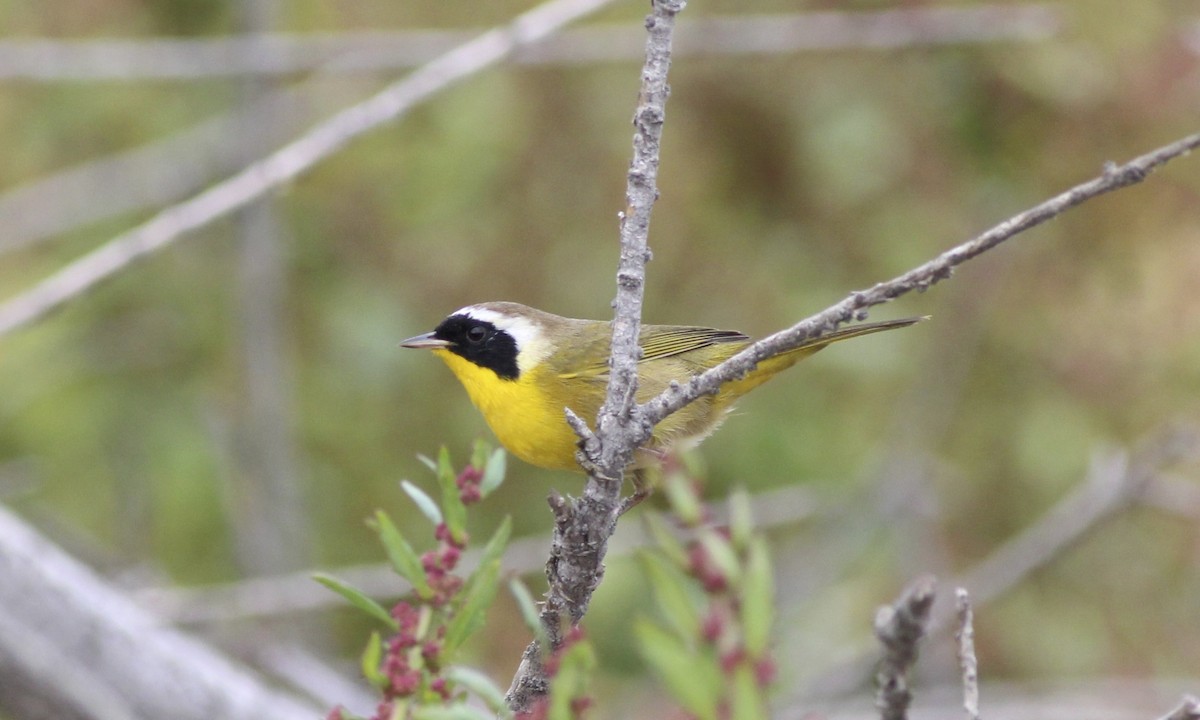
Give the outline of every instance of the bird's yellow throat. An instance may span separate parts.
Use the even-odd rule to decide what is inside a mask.
[[[435,349],[433,353],[443,360],[466,390],[471,401],[480,412],[500,443],[510,452],[525,462],[549,469],[580,471],[575,456],[576,437],[565,421],[565,406],[557,407],[539,388],[539,377],[547,371],[544,366],[536,367],[512,380],[502,379],[492,370],[476,364],[446,349]]]

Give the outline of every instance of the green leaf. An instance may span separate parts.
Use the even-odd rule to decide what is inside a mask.
[[[511,715],[506,704],[505,693],[485,674],[475,669],[458,666],[448,668],[443,675],[453,682],[463,686],[484,702],[492,712],[505,717]]]
[[[640,653],[650,667],[663,681],[672,695],[687,711],[701,720],[715,720],[717,716],[720,690],[723,684],[719,668],[710,653],[697,653],[671,633],[644,618],[635,621],[634,630],[638,641]]]
[[[667,558],[678,567],[686,567],[690,564],[687,552],[666,521],[661,514],[654,512],[646,512],[642,516],[648,531],[658,547]]]
[[[740,581],[741,572],[740,561],[729,542],[710,528],[706,528],[698,535],[698,540],[711,560],[726,579],[730,587],[736,586]]]
[[[770,640],[774,613],[774,590],[773,573],[766,541],[761,537],[754,537],[750,542],[744,576],[741,586],[741,609],[744,640],[747,651],[752,658],[759,658],[764,653]]]
[[[473,592],[473,588],[482,570],[494,561],[500,560],[511,533],[511,518],[506,516],[483,549],[476,570],[466,579],[460,594],[465,597]]]
[[[679,635],[681,639],[690,640],[698,638],[700,626],[700,618],[694,599],[690,593],[688,580],[677,568],[669,564],[657,554],[643,551],[639,553],[638,558],[652,588],[652,594],[666,621]]]
[[[470,465],[481,470],[485,467],[488,458],[490,447],[488,443],[482,439],[477,439],[474,444]]]
[[[505,479],[506,471],[506,452],[501,448],[497,448],[489,457],[484,468],[484,474],[480,484],[480,492],[482,497],[486,497],[500,486]]]
[[[419,556],[398,530],[384,511],[377,509],[373,524],[380,537],[393,568],[414,587],[420,597],[425,598],[431,597],[433,592]]]
[[[676,473],[670,475],[664,479],[663,488],[669,504],[672,510],[686,526],[692,527],[702,522],[704,515],[702,503],[693,488],[690,479],[682,474]]]
[[[448,449],[443,446],[440,451],[437,466],[438,477],[442,492],[442,508],[445,524],[455,542],[461,544],[465,544],[467,538],[465,530],[466,522],[466,508],[462,501],[456,481],[456,474],[452,466]]]
[[[513,578],[509,584],[509,589],[517,603],[523,620],[544,651],[547,647],[548,641],[545,628],[542,624],[536,603],[529,591],[519,578]]]
[[[398,629],[398,624],[384,608],[376,602],[357,589],[343,582],[332,576],[322,573],[313,574],[313,579],[343,597],[356,607],[383,622],[394,631]]]
[[[733,545],[736,550],[741,551],[746,548],[754,531],[754,521],[750,497],[744,488],[739,488],[731,493],[728,500],[730,516],[729,524]]]
[[[500,571],[500,560],[494,560],[486,565],[481,565],[474,578],[470,589],[464,591],[462,600],[447,628],[444,640],[444,645],[447,656],[454,652],[466,639],[483,625],[488,610],[498,588]]]
[[[575,720],[578,716],[572,712],[571,705],[573,700],[585,694],[595,663],[595,655],[589,642],[576,642],[560,656],[558,670],[551,682],[547,720]]]
[[[506,516],[484,547],[479,562],[480,568],[496,561],[500,560],[510,538],[512,527],[511,516]],[[469,585],[474,579],[474,575],[467,581]]]
[[[735,669],[731,685],[732,687],[730,707],[730,720],[768,720],[768,716],[765,698],[765,692],[758,684],[752,668],[743,664]]]
[[[495,720],[495,715],[478,708],[474,708],[461,703],[447,706],[424,706],[416,708],[411,716],[415,720]]]
[[[373,631],[361,659],[361,668],[364,676],[373,687],[380,688],[386,683],[386,678],[381,674],[380,665],[382,657],[382,641],[378,632]]]
[[[415,503],[421,511],[435,526],[441,524],[443,520],[441,512],[436,503],[428,494],[412,483],[407,480],[401,480],[401,488],[406,492]]]

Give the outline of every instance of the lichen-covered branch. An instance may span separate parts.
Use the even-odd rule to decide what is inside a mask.
[[[1200,146],[1200,133],[1196,133],[1141,156],[1123,165],[1108,165],[1101,175],[1006,220],[980,235],[951,249],[922,265],[886,282],[879,283],[865,291],[855,291],[840,302],[790,327],[756,342],[725,362],[663,393],[645,404],[644,423],[653,425],[703,395],[715,393],[724,383],[744,375],[764,360],[798,346],[807,340],[833,330],[846,321],[865,319],[868,308],[882,304],[915,290],[925,290],[934,284],[950,277],[954,268],[1017,235],[1049,220],[1069,209],[1095,197],[1143,181],[1152,170]]]
[[[880,711],[882,720],[906,720],[912,696],[908,683],[908,672],[917,661],[919,644],[926,633],[936,592],[936,578],[926,575],[913,582],[892,605],[881,607],[877,612],[874,625],[875,635],[884,647],[884,654],[880,661],[876,676],[878,687],[876,705]]]
[[[667,80],[675,18],[686,4],[681,0],[654,0],[652,14],[646,19],[647,39],[639,100],[634,116],[633,158],[628,172],[627,207],[621,214],[621,244],[607,394],[593,433],[584,420],[568,411],[567,418],[581,439],[580,461],[589,476],[581,499],[552,496],[550,502],[556,521],[546,570],[549,586],[540,618],[553,648],[561,640],[564,624],[576,625],[585,614],[593,592],[604,575],[603,563],[621,506],[620,494],[624,472],[636,449],[648,439],[653,426],[641,420],[635,400],[642,302],[646,263],[649,259],[648,236],[651,210],[657,197],[656,179],[668,88]],[[527,647],[506,699],[513,711],[525,711],[547,692],[548,682],[541,658],[542,651],[535,641]]]
[[[955,590],[955,602],[958,625],[956,632],[957,648],[957,655],[960,667],[963,696],[963,707],[968,720],[980,720],[978,677],[978,665],[974,641],[973,610],[967,590],[960,587]]]
[[[63,552],[14,514],[0,508],[0,652],[0,715],[33,718],[175,718],[179,720],[206,720],[212,718],[275,720],[316,717],[320,710],[301,699],[275,689],[199,641],[165,626],[87,568]]]

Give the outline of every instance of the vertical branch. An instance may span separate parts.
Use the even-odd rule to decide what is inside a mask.
[[[961,673],[963,692],[963,707],[968,720],[980,720],[977,658],[975,653],[973,619],[973,611],[969,595],[966,589],[960,587],[955,590],[955,598],[958,621],[958,628],[956,632],[957,652]]]
[[[244,207],[236,218],[240,236],[238,262],[240,333],[244,384],[235,437],[237,467],[230,480],[230,510],[243,569],[258,573],[282,569],[297,569],[306,565],[309,545],[290,432],[288,394],[282,313],[286,291],[286,281],[280,224],[269,196]],[[264,153],[274,133],[275,114],[267,109],[258,117],[244,116],[238,139],[247,164]],[[247,35],[260,38],[271,28],[276,0],[242,0],[239,7]],[[270,81],[252,77],[240,84],[243,104],[250,107],[260,95],[270,91]]]
[[[634,115],[633,156],[628,174],[627,207],[621,214],[621,244],[607,394],[592,433],[583,420],[567,409],[567,419],[581,439],[579,459],[589,476],[582,498],[576,500],[553,495],[549,501],[556,520],[546,572],[549,586],[540,617],[551,650],[559,646],[565,625],[576,625],[585,615],[593,593],[603,576],[608,541],[615,530],[624,468],[631,462],[635,451],[649,436],[653,426],[645,421],[635,402],[641,316],[650,216],[657,194],[656,183],[665,104],[669,91],[667,82],[675,17],[685,7],[685,0],[654,0],[652,13],[646,20],[648,35],[638,105]],[[514,712],[526,712],[547,695],[550,679],[542,660],[543,649],[535,639],[527,648],[505,699]]]
[[[685,6],[684,0],[656,0],[646,23],[648,34],[639,102],[634,115],[633,155],[627,177],[626,209],[620,216],[621,243],[610,361],[611,370],[606,400],[596,421],[601,440],[598,457],[589,458],[597,467],[593,475],[604,482],[605,495],[613,497],[619,494],[621,473],[631,460],[635,449],[649,436],[652,427],[634,414],[637,385],[637,363],[640,358],[639,338],[646,264],[650,259],[648,236],[651,212],[658,195],[656,184],[666,100],[669,94],[668,75],[675,17]]]
[[[880,607],[875,619],[875,634],[884,646],[884,654],[877,671],[878,690],[876,704],[881,713],[882,720],[906,720],[912,699],[908,677],[909,671],[917,660],[919,643],[927,631],[936,588],[936,578],[927,575],[919,578],[905,590],[893,605]]]

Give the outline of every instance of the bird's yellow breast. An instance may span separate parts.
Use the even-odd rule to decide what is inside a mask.
[[[551,400],[544,389],[543,368],[536,368],[514,380],[501,379],[491,370],[475,364],[447,350],[434,350],[436,354],[445,362],[465,388],[472,402],[480,412],[499,441],[507,450],[525,462],[549,469],[580,471],[575,459],[576,437],[565,420],[565,405]],[[586,413],[588,409],[578,407],[577,412]]]

